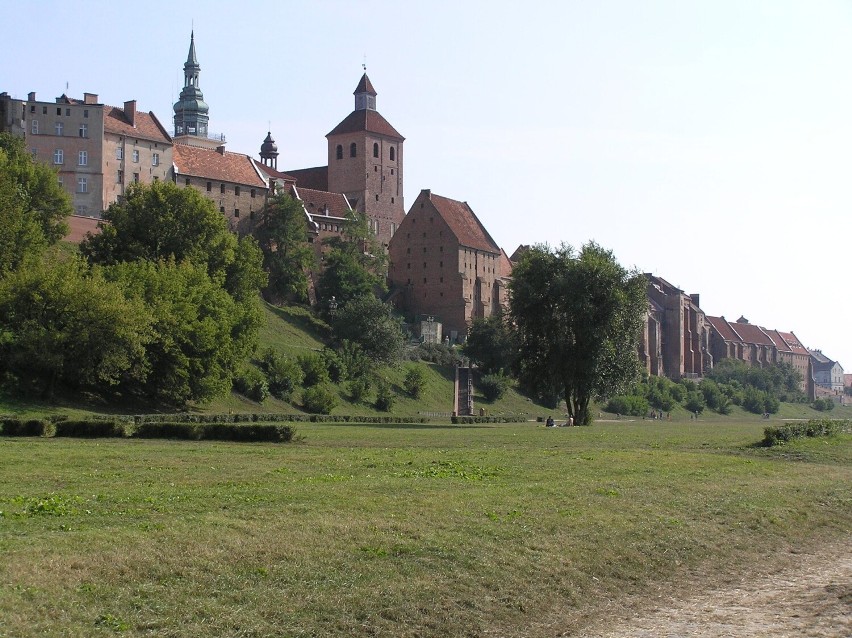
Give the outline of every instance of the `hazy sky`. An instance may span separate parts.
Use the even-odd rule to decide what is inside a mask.
[[[285,2],[151,2],[139,4],[108,2],[30,2],[0,23],[0,40],[7,55],[0,71],[0,89],[20,98],[35,90],[41,100],[90,91],[112,106],[136,98],[140,109],[153,111],[171,132],[172,106],[183,83],[182,69],[194,25],[204,98],[210,105],[210,131],[226,134],[229,150],[256,155],[269,127],[279,147],[279,170],[326,164],[325,135],[351,111],[363,61],[378,93],[377,108],[405,138],[405,199],[409,206],[422,188],[469,203],[497,242],[511,254],[519,244],[566,242],[578,246],[592,239],[613,250],[621,264],[657,274],[690,293],[700,293],[703,311],[797,334],[806,346],[820,349],[852,371],[850,258],[852,198],[852,3],[848,0],[573,1]]]

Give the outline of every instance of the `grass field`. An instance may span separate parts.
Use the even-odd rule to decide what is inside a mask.
[[[713,422],[602,422],[591,427],[547,429],[532,423],[482,426],[404,425],[366,426],[299,424],[300,442],[282,445],[130,440],[0,439],[0,636],[450,636],[554,636],[566,632],[577,635],[613,601],[636,594],[681,591],[771,563],[780,552],[846,537],[852,527],[852,437],[807,441],[772,449],[755,447],[766,422],[729,420]]]

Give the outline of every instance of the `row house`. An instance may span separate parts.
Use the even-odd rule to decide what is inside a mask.
[[[827,391],[831,394],[840,395],[844,393],[844,371],[842,366],[837,362],[824,355],[821,350],[810,350],[814,380],[815,384],[820,388]]]

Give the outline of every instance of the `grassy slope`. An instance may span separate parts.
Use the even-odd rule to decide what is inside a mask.
[[[285,445],[200,442],[45,439],[0,439],[0,603],[0,636],[207,636],[528,636],[582,635],[583,624],[618,607],[631,594],[656,598],[770,566],[797,550],[848,536],[852,521],[852,437],[804,441],[777,449],[754,448],[762,423],[730,420],[714,423],[601,423],[594,427],[548,429],[531,423],[471,427],[300,425],[301,443]]]

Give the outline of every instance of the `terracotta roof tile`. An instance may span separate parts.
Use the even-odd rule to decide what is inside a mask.
[[[714,329],[716,330],[725,341],[742,342],[743,340],[732,328],[730,324],[722,317],[715,317],[707,316],[706,318]]]
[[[335,127],[326,137],[357,132],[369,132],[378,134],[397,139],[402,142],[404,138],[378,111],[367,109],[360,109],[354,111]]]
[[[226,151],[222,153],[216,150],[212,150],[180,144],[175,144],[173,150],[174,163],[176,168],[176,173],[191,176],[255,187],[266,188],[267,184],[258,171],[252,158],[246,155]]]
[[[288,170],[287,174],[296,179],[297,186],[322,191],[328,191],[328,166],[322,166],[302,169]]]
[[[375,97],[377,94],[370,80],[365,72],[360,80],[358,85],[353,93],[355,94],[362,93],[367,93]]]
[[[255,166],[267,175],[273,178],[289,182],[295,182],[297,181],[296,177],[284,172],[279,171],[269,166],[255,160],[254,159]]]
[[[152,112],[136,111],[135,116],[135,126],[131,125],[130,121],[127,117],[125,111],[121,108],[109,106],[104,106],[104,131],[110,133],[131,137],[135,137],[170,144],[172,140],[168,133]]]
[[[513,269],[513,265],[512,261],[504,250],[501,247],[500,252],[501,252],[500,263],[500,271],[501,277],[507,278],[511,276]]]
[[[290,190],[291,195],[302,201],[307,212],[311,215],[324,215],[345,218],[351,210],[347,198],[341,193],[334,193],[293,186]]]
[[[80,243],[86,236],[89,233],[96,235],[100,233],[100,229],[98,228],[98,224],[101,220],[97,218],[73,215],[66,219],[69,229],[69,233],[65,236],[64,240],[76,244]]]
[[[799,354],[808,354],[809,352],[806,348],[793,333],[789,333],[779,332],[780,336],[784,339],[787,344],[792,352]]]
[[[769,337],[759,326],[748,323],[739,323],[739,322],[732,326],[735,331],[741,336],[744,342],[759,345],[775,345]]]
[[[467,247],[499,254],[501,251],[467,203],[454,200],[430,193],[428,197],[435,208],[453,232],[460,244]]]

